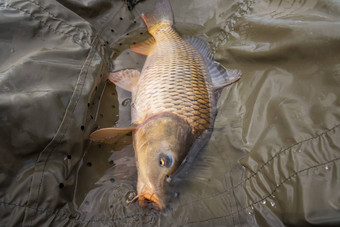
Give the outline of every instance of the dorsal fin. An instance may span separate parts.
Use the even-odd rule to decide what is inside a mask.
[[[137,70],[131,69],[128,69],[119,71],[111,73],[110,73],[108,78],[111,82],[124,89],[131,92],[133,91],[138,82],[140,77],[140,72]]]
[[[155,46],[155,42],[156,42],[154,38],[152,37],[140,43],[134,44],[136,45],[131,45],[130,48],[133,52],[144,55],[149,55],[149,54],[153,49]]]
[[[187,36],[183,36],[184,40],[191,44],[201,55],[204,60],[206,61],[208,59],[212,59],[213,57],[211,53],[209,45],[201,39],[196,37]]]
[[[204,61],[209,75],[213,85],[215,89],[221,88],[230,84],[238,80],[241,76],[241,72],[238,70],[233,70],[225,68],[224,66],[217,62],[213,60],[213,56],[210,51],[210,49],[207,43],[206,43],[202,40],[198,38],[192,37],[185,37],[185,40],[191,44],[201,55]]]
[[[94,132],[90,134],[90,140],[97,142],[102,142],[110,144],[112,144],[116,142],[125,135],[129,133],[134,131],[136,129],[131,127],[132,128],[104,128],[97,130]]]

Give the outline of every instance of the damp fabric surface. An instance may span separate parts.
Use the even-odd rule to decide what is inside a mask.
[[[128,204],[135,192],[137,176],[131,136],[127,136],[115,145],[92,143],[87,138],[96,128],[128,125],[130,120],[130,94],[105,81],[109,72],[127,68],[141,69],[146,58],[129,51],[129,45],[145,40],[150,37],[139,14],[152,11],[154,1],[116,1],[93,0],[84,1],[16,0],[0,1],[0,226],[197,226],[271,226],[340,225],[340,2],[333,0],[286,1],[246,0],[235,1],[215,0],[171,0],[176,29],[181,35],[204,36],[214,54],[214,58],[226,67],[243,71],[241,80],[223,89],[217,105],[217,114],[210,140],[198,152],[189,165],[185,166],[168,187],[169,205],[163,212],[140,208],[136,202]]]

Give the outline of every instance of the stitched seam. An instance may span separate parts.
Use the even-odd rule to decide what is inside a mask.
[[[68,113],[68,109],[66,109],[64,116],[64,118],[59,127],[57,131],[57,132],[66,124],[66,128],[61,132],[59,140],[57,137],[59,136],[57,133],[50,143],[52,143],[50,151],[49,151],[45,161],[44,160],[44,165],[42,170],[41,179],[39,184],[37,197],[36,199],[37,207],[38,205],[39,199],[42,185],[44,177],[44,174],[48,160],[49,160],[50,156],[56,147],[58,146],[65,136],[65,133],[68,129],[70,124],[66,123],[66,118]],[[75,102],[72,111],[69,113],[73,114],[77,106],[81,96],[87,76],[89,67],[92,61],[94,56],[95,56],[94,45],[95,42],[98,42],[96,38],[95,38],[90,49],[89,54],[92,54],[86,65],[85,63],[82,68],[78,77],[78,81],[82,74],[86,74],[82,84],[80,84],[76,85],[75,90],[76,90],[78,86],[81,86],[80,90],[76,97],[75,96],[76,100]],[[32,213],[31,220],[31,226],[32,224],[33,219],[33,215]],[[70,101],[73,98],[71,97]],[[45,148],[48,148],[48,144],[47,147]],[[56,139],[56,141],[53,140]],[[78,91],[73,91],[76,92]],[[64,121],[65,118],[65,123]]]
[[[26,208],[34,210],[42,214],[46,214],[50,217],[51,216],[59,217],[68,219],[70,221],[79,223],[98,222],[114,222],[121,221],[121,220],[133,218],[141,216],[151,216],[151,214],[147,214],[141,213],[133,215],[128,215],[123,217],[115,218],[101,219],[97,219],[81,220],[81,218],[72,218],[68,217],[71,215],[67,214],[61,214],[57,212],[60,210],[51,211],[51,210],[33,207],[20,204],[13,203],[9,203],[4,201],[0,201],[0,204],[2,204],[5,206],[10,206]]]
[[[328,161],[311,167],[310,167],[297,171],[296,171],[292,174],[283,180],[282,180],[280,184],[274,187],[274,188],[270,193],[256,201],[245,207],[241,208],[241,209],[230,213],[226,215],[215,217],[203,220],[190,222],[180,225],[182,226],[190,224],[199,223],[214,220],[222,218],[229,217],[236,214],[246,210],[246,209],[250,209],[255,205],[265,200],[273,195],[277,190],[280,187],[285,183],[290,180],[297,177],[300,173],[307,171],[311,169],[326,165],[330,163],[335,162],[340,160],[340,157]]]
[[[221,27],[225,28],[220,32],[218,34],[212,41],[215,44],[211,52],[214,55],[219,46],[223,45],[230,37],[232,33],[234,30],[234,24],[235,24],[241,19],[238,19],[245,16],[243,15],[247,15],[250,13],[246,11],[250,9],[251,9],[251,5],[253,5],[255,0],[248,0],[250,1],[238,2],[236,3],[237,7],[237,11],[235,12],[230,16],[226,18],[226,22],[221,24]],[[221,13],[220,15],[217,16],[221,16]]]
[[[56,30],[58,29],[53,28],[49,25],[46,24],[48,23],[37,18],[37,17],[30,13],[25,10],[18,8],[15,7],[11,5],[8,5],[0,4],[0,6],[3,6],[7,8],[11,8],[22,12],[29,15],[30,16],[35,20],[39,21],[41,25],[47,28],[48,29],[60,34],[64,35],[68,37],[72,37],[74,36],[61,31]],[[82,43],[85,43],[89,45],[88,41],[84,40],[78,40]],[[77,43],[73,41],[74,40],[71,40],[75,43]]]
[[[266,196],[262,197],[262,198],[246,207],[244,208],[250,208],[251,206],[263,201],[270,197],[275,193],[277,189],[283,185],[285,183],[293,178],[297,177],[300,173],[316,168],[323,166],[324,166],[333,162],[340,160],[340,157],[339,157],[332,159],[332,160],[321,163],[314,166],[309,167],[301,170],[296,171],[286,178],[281,181],[281,183],[275,186],[271,193],[270,193]]]
[[[59,21],[66,25],[75,29],[80,32],[85,34],[85,35],[90,37],[92,38],[95,36],[91,35],[85,31],[75,26],[70,24],[63,20],[59,18],[50,12],[45,8],[41,5],[35,2],[36,1],[28,0],[30,2],[33,4],[34,4],[40,8],[42,12],[43,11],[45,12],[49,15],[54,19]]]
[[[340,124],[338,124],[336,125],[330,129],[327,130],[310,138],[303,140],[297,143],[293,144],[290,146],[286,148],[281,149],[280,151],[276,153],[267,161],[257,169],[257,171],[252,174],[248,177],[242,182],[235,186],[236,187],[238,187],[238,185],[244,183],[252,178],[260,172],[262,172],[260,171],[277,157],[281,154],[285,152],[290,150],[292,148],[306,142],[319,138],[331,131],[339,127],[340,125]]]
[[[307,139],[303,140],[288,147],[283,149],[282,147],[279,152],[278,152],[264,164],[254,173],[252,175],[234,186],[230,187],[230,188],[214,194],[200,199],[194,200],[190,202],[186,203],[180,206],[184,206],[189,205],[195,202],[200,201],[204,199],[207,199],[218,196],[224,193],[235,189],[241,186],[248,181],[255,177],[264,167],[264,166],[268,165],[270,161],[275,160],[273,159],[279,156],[279,154],[280,154],[294,147],[309,141],[319,138],[324,135],[329,133],[331,131],[336,129],[340,127],[340,123],[336,125],[330,129],[325,130],[325,131],[317,135]]]
[[[0,200],[0,204],[7,206],[12,206],[26,208],[34,210],[40,213],[44,213],[49,216],[53,216],[62,217],[66,218],[73,222],[83,223],[94,222],[110,222],[114,221],[115,222],[126,219],[133,218],[140,216],[152,216],[149,214],[144,214],[142,213],[134,215],[131,215],[119,218],[103,219],[96,219],[82,220],[69,218],[67,214],[60,214],[58,213],[60,210],[51,211],[51,210],[39,208],[37,204],[37,207],[28,206],[20,204],[10,203],[5,202]],[[34,19],[40,22],[40,24],[57,33],[62,34],[68,37],[72,37],[73,35],[68,34],[64,32],[58,31],[57,29],[53,28],[49,25],[47,25],[47,22],[39,19],[37,17],[23,9],[15,7],[12,5],[8,5],[0,4],[0,5],[17,10],[29,15]],[[59,145],[63,138],[64,138],[65,134],[63,134],[58,141],[55,141],[51,148],[51,150],[48,154],[47,158],[46,158],[42,172],[42,175],[38,190],[37,201],[33,203],[39,203],[38,202],[39,198],[44,175],[45,170],[47,162],[54,149]],[[88,74],[87,71],[93,59],[94,55],[93,52],[91,59],[87,64],[83,65],[82,69],[87,68],[87,70],[84,72],[86,75],[83,83],[78,85],[81,86],[80,93],[81,94],[85,84],[86,78]],[[72,26],[57,18],[52,14],[38,4],[29,0],[29,2],[35,4],[39,7],[57,20],[71,27],[73,27],[80,31],[79,28]],[[74,107],[71,113],[74,113],[80,99],[80,95],[79,94],[75,102]],[[34,215],[31,215],[31,226],[33,225],[32,223]],[[69,125],[68,123],[64,131],[67,131]],[[86,41],[82,41],[80,42],[90,44]],[[95,40],[100,38],[96,37]],[[51,142],[53,144],[53,138]],[[92,45],[95,42],[93,41]],[[84,34],[88,34],[84,32]],[[93,37],[95,36],[90,36]]]
[[[40,22],[40,24],[57,33],[62,34],[68,37],[72,37],[72,35],[70,35],[64,32],[58,31],[59,30],[52,28],[49,24],[48,26],[46,20],[45,22],[37,18],[37,17],[30,13],[25,10],[17,8],[12,5],[8,5],[0,4],[1,5],[7,8],[11,8],[22,12],[29,15],[34,19]],[[48,155],[45,163],[43,169],[41,180],[39,185],[38,198],[37,196],[36,201],[33,201],[33,203],[37,203],[37,207],[40,194],[40,190],[44,176],[43,173],[45,172],[46,164],[46,163],[49,158],[51,153],[55,148],[58,144],[59,143],[58,141],[53,145],[52,150]],[[80,97],[78,97],[78,99],[75,104],[75,107],[76,107],[78,103]],[[31,216],[31,226],[32,224],[33,216]],[[83,82],[82,86],[81,91],[83,90],[84,84]],[[87,41],[82,41],[81,42],[89,44],[88,43]],[[30,183],[30,187],[31,189],[32,182]],[[72,113],[73,113],[75,109],[74,107]],[[89,67],[90,61],[87,67]],[[84,82],[86,79],[85,77]],[[53,142],[53,138],[52,141],[50,142]],[[63,138],[62,136],[61,139]],[[27,208],[29,208],[28,206]],[[26,211],[25,212],[26,214]],[[28,219],[29,221],[29,218]]]

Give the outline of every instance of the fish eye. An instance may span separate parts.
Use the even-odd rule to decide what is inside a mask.
[[[172,166],[173,160],[171,156],[169,155],[161,154],[159,158],[159,164],[160,166],[170,168]]]

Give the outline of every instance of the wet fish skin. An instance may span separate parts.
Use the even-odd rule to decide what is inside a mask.
[[[205,130],[212,127],[215,113],[215,103],[214,88],[220,88],[236,81],[240,78],[239,72],[234,70],[228,70],[216,62],[212,60],[209,48],[203,41],[194,38],[184,39],[172,28],[173,21],[170,3],[166,0],[157,0],[153,14],[141,14],[147,26],[152,38],[142,43],[131,46],[131,50],[148,56],[140,74],[137,70],[127,70],[111,73],[108,79],[118,86],[132,92],[132,124],[136,127],[126,128],[108,128],[98,130],[90,135],[91,140],[111,143],[116,141],[116,138],[129,131],[133,131],[133,140],[138,174],[137,191],[140,207],[151,207],[161,211],[165,206],[165,182],[179,167],[188,153],[194,141],[201,136]]]
[[[167,178],[175,172],[184,159],[194,140],[191,127],[187,122],[175,115],[170,113],[162,113],[151,118],[144,122],[142,126],[137,128],[134,134],[134,146],[136,157],[138,174],[137,191],[139,198],[139,205],[144,208],[152,201],[153,208],[160,210],[165,207],[165,186]],[[164,159],[168,157],[168,161]],[[163,157],[164,164],[162,161]]]
[[[155,39],[155,46],[148,56],[143,69],[141,73],[141,77],[137,86],[133,99],[134,108],[132,111],[132,121],[137,124],[143,122],[151,116],[164,112],[174,113],[189,123],[192,128],[192,133],[197,137],[206,129],[210,127],[211,121],[213,114],[212,108],[214,105],[214,101],[212,91],[212,85],[206,80],[207,72],[202,58],[198,51],[176,33],[170,24],[165,24],[161,23],[156,25],[157,27],[152,29],[151,33]]]
[[[139,80],[133,93],[133,99],[132,120],[134,124],[140,125],[134,133],[134,147],[136,154],[138,173],[137,191],[139,199],[139,205],[144,208],[151,202],[154,209],[163,209],[165,194],[164,183],[167,177],[174,173],[184,159],[190,149],[194,138],[199,137],[203,131],[209,128],[212,121],[213,113],[212,108],[213,104],[212,85],[208,82],[207,72],[204,61],[201,55],[191,44],[187,42],[172,28],[172,24],[165,21],[159,21],[151,26],[150,18],[144,15],[143,18],[148,26],[148,30],[153,37],[148,55]],[[161,156],[169,157],[172,165],[162,166]],[[155,19],[151,15],[151,20]]]

